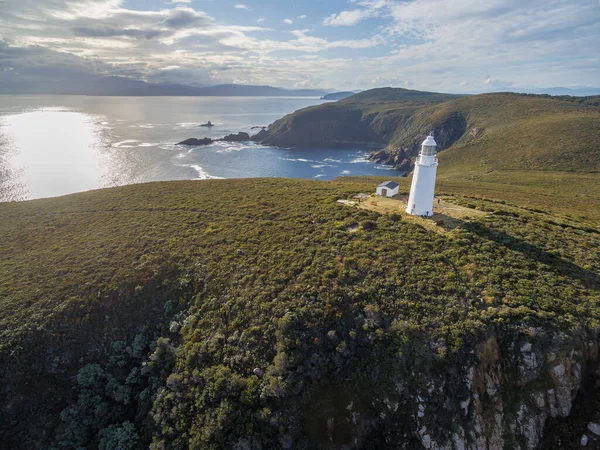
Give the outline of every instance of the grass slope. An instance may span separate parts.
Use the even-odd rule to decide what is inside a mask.
[[[472,360],[474,345],[488,333],[509,336],[544,332],[594,329],[599,325],[600,241],[598,229],[576,220],[516,206],[522,198],[514,198],[513,205],[464,197],[443,187],[454,203],[489,212],[446,234],[435,233],[397,217],[338,205],[335,200],[373,189],[372,179],[351,179],[328,182],[258,179],[142,184],[29,202],[0,204],[0,402],[0,442],[11,448],[141,448],[232,448],[236,445],[277,449],[291,440],[297,448],[339,448],[358,436],[361,448],[379,448],[389,441],[410,443],[412,420],[401,407],[393,414],[384,404],[400,377],[409,387],[423,382],[413,374],[444,373],[445,368]],[[355,426],[338,425],[333,436],[326,423],[331,416],[341,425],[349,419],[349,401],[362,418]]]
[[[582,106],[576,103],[550,99],[537,96],[513,94],[485,94],[462,99],[439,106],[436,110],[430,111],[430,120],[435,121],[436,115],[447,116],[451,114],[459,114],[466,118],[466,132],[452,147],[440,154],[440,160],[448,170],[462,171],[466,170],[487,171],[496,169],[513,170],[552,170],[594,172],[600,168],[600,110],[594,107]]]

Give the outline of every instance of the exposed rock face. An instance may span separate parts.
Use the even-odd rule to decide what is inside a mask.
[[[211,139],[206,137],[202,139],[192,138],[190,138],[178,143],[177,145],[196,146],[209,145],[215,142]]]
[[[414,415],[418,437],[424,448],[440,450],[524,449],[531,450],[538,448],[543,436],[544,426],[548,418],[565,418],[569,416],[573,401],[582,383],[584,370],[598,362],[598,341],[572,340],[563,335],[554,336],[549,346],[542,345],[537,339],[524,338],[518,342],[499,344],[494,335],[478,346],[475,356],[478,363],[462,367],[457,384],[448,374],[428,381],[421,390],[412,394]],[[440,427],[442,416],[450,418],[445,427]]]
[[[533,450],[541,447],[546,425],[551,418],[564,419],[570,415],[574,400],[584,381],[597,376],[598,360],[598,335],[588,335],[583,332],[566,335],[560,332],[546,332],[540,329],[523,329],[515,331],[491,333],[453,360],[427,363],[417,360],[425,354],[407,356],[406,364],[389,361],[391,378],[382,374],[385,369],[373,370],[373,383],[364,391],[344,387],[316,389],[302,415],[309,418],[310,430],[322,430],[318,447],[326,450],[372,448],[448,450]],[[385,445],[373,438],[385,435]]]
[[[221,139],[219,139],[220,141],[233,142],[238,142],[249,141],[250,137],[248,133],[244,132],[240,132],[236,134],[232,134],[228,135]]]
[[[401,147],[395,151],[391,152],[385,149],[374,152],[369,157],[370,160],[378,164],[388,165],[392,166],[397,170],[404,173],[404,175],[408,175],[412,170],[413,164],[405,149]]]
[[[406,142],[402,145],[398,147],[389,146],[385,149],[374,153],[369,156],[370,160],[377,163],[394,166],[397,170],[404,172],[408,175],[414,168],[414,160],[417,156],[420,150],[421,143],[430,132],[433,132],[440,151],[450,147],[456,142],[463,137],[467,130],[467,123],[465,117],[460,114],[452,114],[432,127],[429,131],[424,129],[422,133],[411,137],[407,137]]]
[[[256,134],[251,137],[251,140],[257,142],[261,142],[267,138],[268,132],[266,128],[264,128]]]

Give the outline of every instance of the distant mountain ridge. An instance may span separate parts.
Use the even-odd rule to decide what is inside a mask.
[[[152,83],[120,77],[87,76],[77,80],[59,80],[55,79],[32,83],[21,81],[0,84],[0,94],[33,94],[66,95],[115,96],[277,96],[320,97],[326,95],[329,91],[318,89],[289,89],[267,86],[228,84],[222,84],[213,86],[199,87],[177,84],[162,84]]]

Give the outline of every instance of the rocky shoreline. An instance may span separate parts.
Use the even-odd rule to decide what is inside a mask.
[[[213,139],[206,137],[200,139],[196,138],[190,138],[180,142],[175,145],[196,146],[202,146],[209,145],[215,142],[241,142],[250,141],[251,139],[248,133],[244,132],[240,132],[236,134],[231,134],[227,135],[222,138],[218,139]]]

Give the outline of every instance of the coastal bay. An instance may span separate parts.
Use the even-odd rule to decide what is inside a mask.
[[[330,179],[346,175],[371,175],[394,176],[397,172],[389,167],[374,164],[366,159],[372,150],[359,145],[344,149],[325,146],[310,151],[289,149],[249,142],[214,142],[200,149],[175,145],[190,137],[216,139],[241,132],[253,135],[260,129],[297,110],[325,102],[314,97],[101,97],[75,96],[2,96],[0,112],[0,201],[22,200],[56,196],[93,189],[153,181],[263,177],[282,177]],[[209,127],[200,126],[210,121],[215,126]]]

